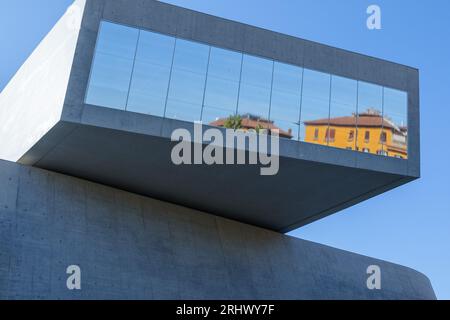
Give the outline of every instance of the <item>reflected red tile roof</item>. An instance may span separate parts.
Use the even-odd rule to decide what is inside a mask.
[[[392,122],[378,115],[366,115],[362,115],[356,116],[338,117],[329,119],[321,119],[309,121],[305,121],[305,125],[327,125],[329,124],[333,126],[344,126],[353,127],[357,125],[360,127],[380,127],[389,128],[395,130],[399,130]]]
[[[289,139],[293,138],[292,133],[293,132],[285,131],[279,128],[271,121],[270,121],[263,119],[258,119],[247,117],[243,117],[241,121],[241,125],[243,129],[255,129],[259,126],[264,129],[268,129],[269,131],[273,131],[277,130],[279,131],[279,135],[280,137],[289,138]],[[226,118],[222,118],[210,123],[210,125],[220,127],[224,127],[224,125],[227,120]]]

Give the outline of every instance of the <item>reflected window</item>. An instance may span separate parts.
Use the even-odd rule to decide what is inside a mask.
[[[92,67],[86,98],[86,103],[101,106],[125,110],[131,78],[133,64],[139,33],[138,29],[123,26],[106,22],[102,22],[100,28],[96,48],[95,56]]]
[[[303,89],[301,111],[301,131],[300,136],[303,141],[307,142],[324,144],[324,142],[316,141],[313,137],[316,128],[322,128],[323,132],[325,132],[329,125],[330,97],[330,87],[331,75],[307,69],[304,70],[303,85]]]
[[[290,139],[299,140],[299,126],[300,114],[301,94],[303,70],[302,68],[286,64],[275,62],[274,68],[271,103],[270,108],[270,120],[274,122],[274,126],[285,132]]]
[[[273,61],[244,54],[242,69],[242,74],[239,97],[238,108],[238,114],[243,117],[259,118],[264,121],[267,121],[269,114],[273,65]]]
[[[387,142],[387,136],[386,132],[382,132],[380,135],[380,142],[384,144],[385,143]]]
[[[348,137],[348,141],[351,142],[353,142],[355,139],[355,130],[350,130]]]
[[[336,129],[327,128],[325,136],[325,141],[329,143],[329,142],[333,142],[335,141],[336,133]]]
[[[385,143],[385,149],[389,156],[406,159],[408,156],[407,144],[408,140],[407,107],[407,94],[408,93],[392,89],[386,88],[384,90],[384,112],[385,124],[387,135],[387,140]]]
[[[209,56],[209,47],[205,45],[184,40],[177,39],[175,46],[175,50],[173,66],[170,82],[170,86],[165,115],[168,118],[189,121],[198,121],[200,120],[206,81],[206,74]]]
[[[202,117],[203,123],[208,124],[230,116],[235,115],[237,107],[242,60],[242,54],[235,52],[212,47],[209,62],[204,104],[203,108]]]

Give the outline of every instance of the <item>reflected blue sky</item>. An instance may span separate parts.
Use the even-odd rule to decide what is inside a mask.
[[[92,71],[90,77],[90,85],[87,91],[86,100],[91,104],[120,109],[124,110],[127,103],[135,56],[136,48],[138,42],[139,30],[133,28],[107,23],[102,23],[100,32],[102,36],[98,38]]]
[[[329,119],[330,103],[331,75],[316,71],[305,69],[304,72],[301,111],[301,125],[300,140],[304,141],[306,136],[306,126],[304,122],[325,119]]]
[[[136,53],[136,57],[126,110],[134,112],[164,116],[167,95],[170,77],[170,72],[172,65],[175,42],[174,38],[151,32],[141,30],[139,37],[139,41]]]
[[[273,61],[244,54],[240,92],[238,104],[238,115],[251,114],[259,116],[265,119],[268,119],[270,106],[271,90],[272,81]]]
[[[293,140],[299,140],[299,127],[301,104],[303,77],[303,68],[278,62],[275,62],[274,66],[272,91],[270,113],[270,120],[274,121],[275,126],[287,132],[290,132]]]
[[[168,99],[166,108],[165,117],[182,120],[191,121],[200,121],[206,80],[206,75],[209,57],[209,46],[179,39],[176,40],[174,61],[170,84]]]
[[[236,114],[245,117],[250,116],[255,119],[254,130],[263,122],[276,129],[280,129],[280,135],[285,138],[387,156],[406,157],[407,127],[407,104],[406,93],[395,90],[385,90],[381,86],[328,74],[265,58],[214,47],[210,45],[103,21],[100,28],[86,99],[87,104],[97,105],[192,122],[202,120],[206,125],[218,120],[217,125],[223,125],[225,119]],[[382,119],[384,109],[388,110],[393,117]],[[359,143],[358,136],[364,135],[364,144]],[[368,132],[374,127],[378,126],[373,133]],[[389,102],[385,109],[384,100]]]
[[[368,31],[365,25],[366,9],[373,1],[357,0],[336,1],[328,0],[263,1],[255,0],[238,1],[182,0],[170,0],[169,2],[213,14],[343,48],[418,67],[421,71],[422,169],[422,179],[316,222],[292,233],[295,236],[410,266],[428,274],[439,297],[450,299],[450,279],[447,274],[450,269],[450,211],[449,190],[450,172],[448,165],[450,151],[444,138],[450,115],[447,101],[450,101],[450,59],[450,44],[447,40],[450,29],[448,22],[450,4],[449,0],[422,1],[390,0],[378,0],[383,16],[383,29],[379,31]],[[0,2],[0,38],[7,49],[0,52],[0,88],[3,88],[39,42],[49,31],[71,2],[71,0],[6,0]]]

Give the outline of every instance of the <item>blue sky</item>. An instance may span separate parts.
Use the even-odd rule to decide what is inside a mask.
[[[439,299],[450,299],[450,168],[450,142],[449,138],[450,100],[450,0],[423,1],[393,0],[349,0],[343,1],[319,0],[172,0],[167,2],[307,39],[401,63],[419,68],[421,85],[421,115],[422,175],[421,179],[295,231],[291,235],[409,266],[426,274],[431,280]],[[0,90],[4,87],[17,70],[73,0],[0,0],[0,36],[2,48],[0,52]],[[366,27],[366,8],[371,4],[380,5],[382,12],[382,31],[369,31]]]

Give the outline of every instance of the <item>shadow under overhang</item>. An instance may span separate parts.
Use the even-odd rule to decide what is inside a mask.
[[[280,141],[280,170],[276,176],[260,176],[260,165],[174,165],[171,159],[171,152],[175,143],[170,141],[168,122],[154,117],[98,107],[86,106],[82,121],[78,123],[61,121],[38,142],[19,162],[73,176],[188,207],[242,222],[281,232],[287,232],[365,200],[410,181],[415,178],[393,172],[401,160],[375,157],[372,163],[382,165],[384,160],[394,164],[387,172],[372,170],[358,166],[356,152],[311,145],[302,142]],[[192,124],[169,120],[170,127],[185,126],[192,128]],[[140,121],[146,129],[142,131],[135,121]],[[156,121],[161,121],[161,126],[155,126]],[[326,157],[331,152],[332,158]]]

